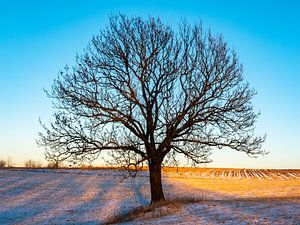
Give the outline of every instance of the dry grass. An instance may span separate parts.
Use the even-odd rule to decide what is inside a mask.
[[[200,202],[204,201],[200,199],[189,198],[185,198],[183,199],[178,199],[168,200],[156,203],[153,205],[148,206],[144,207],[140,207],[136,208],[131,211],[125,213],[114,217],[105,223],[103,224],[114,224],[128,222],[134,220],[138,218],[143,221],[146,221],[150,219],[156,218],[160,218],[162,217],[171,215],[176,214],[182,211],[182,206],[185,204]]]

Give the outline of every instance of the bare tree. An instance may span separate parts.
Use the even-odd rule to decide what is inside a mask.
[[[7,164],[6,161],[1,159],[0,162],[0,168],[4,168],[6,165]]]
[[[221,36],[213,36],[210,31],[205,31],[200,24],[190,25],[186,22],[182,22],[176,31],[155,18],[143,19],[139,17],[128,18],[124,15],[110,17],[109,26],[92,39],[83,56],[77,56],[77,64],[71,69],[67,67],[59,75],[48,94],[53,99],[56,110],[55,121],[48,127],[43,125],[45,132],[40,134],[38,145],[46,147],[47,155],[52,155],[56,158],[77,162],[92,161],[104,150],[111,151],[115,158],[126,161],[134,165],[144,162],[148,163],[150,173],[151,203],[164,200],[161,177],[161,165],[165,158],[180,153],[195,163],[209,162],[210,149],[227,147],[254,156],[265,153],[260,147],[266,137],[254,136],[253,131],[258,114],[253,111],[251,100],[256,93],[243,79],[243,70],[235,52],[229,48]]]
[[[24,162],[24,166],[28,168],[38,168],[42,167],[41,163],[37,161],[31,160],[27,160]]]

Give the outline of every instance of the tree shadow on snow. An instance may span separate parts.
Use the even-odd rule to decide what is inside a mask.
[[[18,179],[14,186],[12,182],[8,188],[13,192],[14,187],[21,188],[25,183],[30,189],[18,193],[14,196],[6,196],[5,202],[0,207],[0,224],[14,223],[27,224],[109,224],[125,222],[130,224],[135,221],[139,223],[148,222],[168,221],[181,216],[181,222],[193,224],[198,222],[215,224],[230,221],[234,223],[241,223],[245,221],[263,223],[280,221],[292,224],[296,221],[300,221],[299,215],[292,212],[289,219],[289,210],[300,209],[300,203],[299,196],[275,198],[238,198],[234,195],[230,195],[187,186],[171,178],[163,178],[163,185],[167,201],[149,207],[150,199],[149,177],[144,175],[136,178],[108,177],[95,175],[65,174],[55,173],[44,177],[29,176]],[[273,207],[275,215],[273,219],[268,217]],[[42,180],[35,182],[37,178]]]

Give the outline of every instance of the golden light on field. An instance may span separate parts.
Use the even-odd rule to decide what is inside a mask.
[[[212,195],[220,199],[225,199],[248,198],[254,199],[265,198],[296,198],[300,199],[300,170],[269,170],[247,169],[224,169],[202,168],[197,169],[187,168],[180,168],[177,174],[181,174],[185,176],[174,176],[175,172],[173,168],[165,170],[166,177],[169,177],[168,182],[177,183],[178,186],[181,186],[187,190],[202,191],[204,196],[210,196]]]
[[[187,186],[200,189],[203,191],[211,191],[219,193],[228,195],[234,198],[241,197],[261,198],[261,197],[265,198],[296,197],[300,197],[300,180],[248,180],[242,179],[238,180],[228,179],[215,179],[209,178],[189,179],[175,178],[177,182]]]

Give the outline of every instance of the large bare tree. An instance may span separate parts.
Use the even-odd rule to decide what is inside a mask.
[[[148,163],[150,173],[151,203],[164,200],[161,176],[161,166],[164,159],[177,153],[182,154],[192,162],[200,163],[209,161],[208,156],[211,149],[227,147],[254,156],[264,153],[260,146],[266,137],[254,136],[253,132],[258,113],[254,112],[251,101],[255,93],[243,79],[243,70],[235,52],[229,48],[221,36],[215,36],[203,29],[201,23],[192,26],[183,21],[175,31],[156,18],[128,17],[124,15],[110,17],[109,26],[92,39],[82,56],[77,56],[77,64],[72,68],[67,68],[59,74],[48,94],[52,98],[56,109],[55,121],[48,126],[43,125],[45,131],[40,134],[38,145],[46,147],[46,158],[76,161],[93,160],[98,157],[99,153],[106,150],[112,152],[112,156],[120,162],[124,159],[129,164]]]

